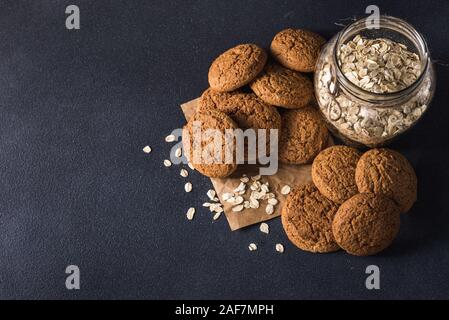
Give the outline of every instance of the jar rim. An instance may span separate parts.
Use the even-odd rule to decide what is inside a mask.
[[[372,103],[393,101],[401,98],[417,90],[425,77],[430,64],[430,57],[426,41],[422,35],[411,25],[402,19],[386,15],[381,15],[379,19],[380,29],[390,29],[401,34],[409,39],[413,36],[416,41],[412,41],[419,53],[424,65],[418,78],[410,85],[400,90],[392,92],[380,93],[372,92],[362,88],[350,81],[342,71],[339,63],[337,54],[340,47],[345,36],[355,28],[365,24],[367,19],[366,17],[357,20],[347,26],[338,33],[335,44],[333,55],[334,62],[336,66],[337,76],[344,89],[345,89],[362,100]],[[407,35],[398,30],[391,27],[392,24],[396,25],[407,32]],[[362,94],[364,97],[360,97]]]

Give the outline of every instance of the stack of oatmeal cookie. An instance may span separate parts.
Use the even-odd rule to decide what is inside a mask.
[[[362,154],[356,149],[346,146],[333,146],[324,150],[314,159],[312,167],[312,183],[297,187],[290,193],[282,212],[282,222],[288,237],[295,245],[304,250],[314,252],[333,252],[341,248],[351,254],[360,256],[376,254],[389,246],[397,235],[400,223],[400,214],[409,211],[417,197],[417,177],[412,167],[405,157],[395,151],[388,149],[372,149]]]
[[[237,170],[238,164],[226,162],[224,158],[229,146],[229,140],[214,140],[214,136],[201,142],[215,158],[216,162],[195,161],[194,140],[195,130],[216,129],[225,137],[227,129],[244,129],[266,130],[267,138],[271,129],[279,129],[278,151],[279,161],[286,164],[300,165],[312,163],[312,183],[293,187],[282,210],[282,223],[288,237],[297,247],[310,252],[333,252],[341,248],[353,255],[370,255],[380,252],[391,244],[398,232],[400,223],[400,213],[408,211],[417,199],[417,178],[411,165],[401,154],[389,149],[373,149],[363,154],[356,149],[346,146],[334,146],[326,148],[329,144],[329,133],[323,120],[315,105],[313,83],[307,73],[313,72],[320,49],[326,41],[320,36],[307,30],[285,29],[275,36],[270,47],[270,55],[262,48],[254,44],[242,44],[228,50],[214,60],[208,72],[209,87],[201,96],[196,113],[183,129],[183,149],[187,158],[199,172],[209,177],[227,177]],[[244,158],[252,158],[248,151]],[[215,150],[220,150],[218,160]]]
[[[271,56],[262,48],[254,44],[242,44],[228,50],[214,60],[209,70],[208,77],[210,87],[201,95],[197,112],[184,129],[183,142],[186,156],[199,172],[210,177],[225,177],[233,173],[237,166],[199,163],[193,159],[194,152],[192,135],[186,134],[192,131],[193,122],[202,123],[201,131],[218,127],[223,131],[237,127],[243,129],[266,130],[268,152],[269,148],[270,129],[279,129],[279,161],[288,164],[309,164],[317,154],[328,145],[329,134],[324,122],[315,106],[314,91],[313,84],[309,76],[305,74],[313,71],[321,47],[326,41],[317,34],[304,30],[286,29],[275,36],[270,47]],[[212,138],[201,143],[205,146],[213,144]],[[216,145],[214,149],[225,149],[224,145]],[[224,153],[219,160],[224,160]]]

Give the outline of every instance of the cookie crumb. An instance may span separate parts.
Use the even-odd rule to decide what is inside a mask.
[[[148,154],[151,153],[152,149],[151,147],[147,145],[148,146],[146,146],[142,149],[144,153]]]

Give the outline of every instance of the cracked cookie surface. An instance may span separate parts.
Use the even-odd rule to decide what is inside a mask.
[[[278,135],[280,135],[281,123],[281,117],[276,108],[265,103],[254,94],[237,92],[218,92],[208,88],[202,95],[199,101],[198,110],[200,112],[207,110],[218,110],[225,113],[235,121],[239,128],[244,130],[249,129],[261,130],[265,131],[266,143],[265,154],[270,154],[270,129],[279,130]],[[245,150],[244,152],[246,160],[253,160],[257,158],[257,144],[255,149],[249,149],[246,139],[244,145]],[[260,132],[258,130],[256,137],[259,137]]]
[[[291,109],[301,108],[304,107],[312,101],[314,93],[312,81],[307,76],[275,64],[270,64],[265,67],[263,72],[250,84],[251,88],[259,98],[268,103],[276,106]]]
[[[198,112],[201,112],[205,110],[217,110],[225,113],[231,117],[237,124],[240,128],[245,129],[251,128],[258,129],[281,129],[281,118],[279,113],[276,108],[265,103],[254,94],[237,92],[217,92],[210,88],[201,95],[198,105]]]
[[[301,164],[310,163],[320,151],[326,147],[329,135],[327,129],[321,116],[315,108],[311,106],[299,109],[288,110],[281,115],[282,121],[282,126],[279,145],[279,159],[282,163],[291,164]]]
[[[313,162],[312,167],[312,179],[317,188],[324,196],[333,201],[340,204],[347,200],[359,192],[355,180],[355,174],[357,163],[361,155],[361,152],[354,148],[340,145],[330,147],[320,152]]]
[[[381,148],[382,149],[372,149],[363,154],[357,165],[355,175],[356,183],[360,192],[370,192],[378,194],[382,194],[394,200],[400,207],[403,213],[410,210],[417,198],[417,178],[414,169],[405,157],[401,154],[393,150]]]
[[[182,136],[183,150],[184,154],[190,163],[201,173],[209,177],[226,177],[233,173],[238,168],[235,162],[234,145],[234,138],[226,139],[225,129],[235,129],[238,127],[233,120],[224,113],[214,110],[208,110],[196,113],[190,119],[183,129]],[[209,129],[216,129],[220,134],[221,139],[215,139],[214,135],[205,137],[204,134]],[[232,157],[231,161],[227,161],[228,157]]]
[[[215,60],[210,67],[208,77],[210,87],[217,91],[223,92],[232,91],[245,85],[252,81],[263,69],[267,60],[267,54],[263,49],[254,44],[242,44],[230,49],[223,53],[217,58]]]
[[[339,246],[347,252],[354,255],[361,256],[373,255],[387,248],[394,240],[399,230],[400,224],[400,209],[392,200],[382,195],[378,195],[370,193],[362,193],[354,196],[342,204],[339,208],[332,224],[332,228],[335,239]]]
[[[308,30],[294,29],[287,29],[277,33],[271,44],[270,50],[272,54],[280,64],[295,71],[306,72],[313,72],[321,47],[325,43],[325,39],[319,35]]]
[[[332,232],[332,222],[337,211],[338,207],[336,204],[324,197],[312,183],[310,183],[294,188],[290,193],[282,210],[281,218],[283,227],[290,241],[302,250],[321,253],[337,251],[339,247],[335,241]]]

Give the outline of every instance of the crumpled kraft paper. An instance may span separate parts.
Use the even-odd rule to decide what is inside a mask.
[[[278,171],[275,175],[269,176],[263,176],[261,180],[264,182],[269,181],[270,192],[275,193],[279,202],[276,206],[273,214],[269,215],[264,211],[267,204],[266,200],[261,201],[261,206],[257,209],[248,208],[240,212],[233,212],[231,204],[222,200],[225,215],[230,227],[233,231],[247,226],[269,220],[279,216],[283,205],[287,197],[281,194],[281,190],[283,186],[288,185],[292,187],[296,185],[300,185],[311,181],[311,165],[287,165],[279,163]],[[211,178],[212,183],[219,198],[222,199],[222,195],[227,192],[232,193],[235,188],[240,184],[240,179],[243,174],[247,174],[249,178],[258,174],[258,168],[254,165],[240,165],[236,172],[232,175],[225,178]],[[194,99],[181,105],[182,110],[187,120],[195,113],[197,107],[198,99]],[[249,190],[244,196],[245,200],[249,200]]]

